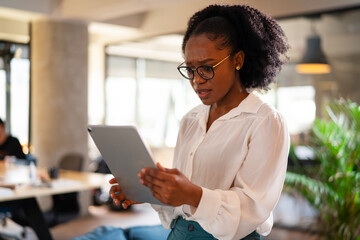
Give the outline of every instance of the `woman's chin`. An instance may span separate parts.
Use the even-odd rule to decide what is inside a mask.
[[[213,102],[209,99],[200,99],[204,105],[211,105]]]

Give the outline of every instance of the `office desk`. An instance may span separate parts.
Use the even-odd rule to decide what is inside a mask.
[[[4,162],[0,162],[0,183],[13,184],[21,184],[14,189],[14,194],[10,196],[0,196],[0,207],[19,207],[23,209],[30,226],[35,232],[40,240],[45,239],[53,239],[48,228],[41,210],[37,202],[36,197],[47,196],[57,194],[89,190],[99,188],[105,184],[109,184],[107,182],[108,177],[104,174],[84,172],[80,172],[64,170],[60,170],[59,175],[58,183],[56,187],[32,187],[29,183],[29,173],[28,166],[9,164]],[[37,169],[37,175],[47,177],[47,173],[46,169]]]

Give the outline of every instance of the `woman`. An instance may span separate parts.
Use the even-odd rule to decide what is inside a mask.
[[[272,212],[280,196],[285,176],[289,145],[288,131],[282,115],[261,100],[251,89],[268,89],[284,62],[283,55],[287,52],[288,47],[283,31],[274,20],[253,8],[241,5],[234,6],[212,5],[194,14],[189,21],[182,47],[185,60],[178,68],[182,76],[188,80],[203,104],[193,109],[185,115],[181,122],[172,169],[165,169],[158,163],[158,169],[145,168],[138,175],[142,184],[149,187],[155,197],[170,206],[152,206],[159,214],[163,227],[172,229],[168,239],[259,239],[259,234],[266,235],[272,230]],[[112,186],[110,193],[116,204],[122,203],[124,208],[136,203],[122,194],[115,197],[115,192],[121,191],[120,186]],[[114,178],[109,183],[117,183]]]

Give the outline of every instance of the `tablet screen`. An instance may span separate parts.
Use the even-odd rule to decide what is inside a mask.
[[[94,125],[89,125],[88,130],[107,165],[119,184],[127,199],[135,201],[165,205],[154,197],[149,189],[141,184],[137,175],[143,167],[156,167],[151,154],[135,126],[116,126]]]

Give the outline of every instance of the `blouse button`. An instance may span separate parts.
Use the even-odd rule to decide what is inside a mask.
[[[191,232],[194,230],[194,225],[190,224],[188,226],[188,231]]]

